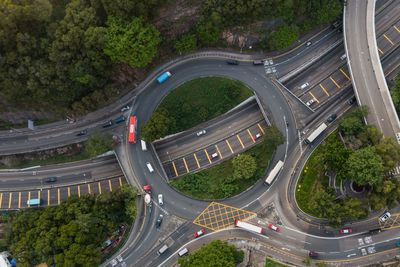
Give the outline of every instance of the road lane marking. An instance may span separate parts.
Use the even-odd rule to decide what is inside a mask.
[[[226,142],[231,151],[232,155],[234,152],[227,139]]]
[[[10,210],[11,206],[12,196],[12,192],[10,192],[9,195],[9,205],[8,207]]]
[[[50,206],[50,191],[48,188],[48,206]]]
[[[29,190],[28,195],[28,207],[30,207],[29,201],[31,196],[31,192]]]
[[[80,197],[80,186],[78,184],[78,197]]]
[[[222,155],[217,145],[215,145],[216,149],[218,152],[221,159],[223,159]]]
[[[262,128],[258,122],[257,124],[264,136],[265,133],[263,129]]]
[[[194,155],[198,168],[200,168],[200,166],[199,162],[195,153],[192,155]]]
[[[88,184],[88,192],[90,195],[91,191],[90,184]]]
[[[70,187],[68,187],[68,197],[70,197]]]
[[[101,193],[101,186],[100,182],[98,182],[99,192],[100,195]]]
[[[120,187],[122,187],[122,181],[120,176],[119,179]]]
[[[393,27],[400,33],[400,30],[394,25]]]
[[[60,190],[58,187],[58,206],[60,203]]]
[[[247,129],[248,133],[249,134],[251,139],[252,139],[253,143],[255,143],[255,141],[249,129]]]
[[[21,198],[21,192],[19,192],[19,199],[18,204],[18,208],[20,208]]]
[[[241,144],[241,145],[244,150],[244,146],[238,134],[237,135],[236,134],[237,138]]]
[[[340,68],[341,73],[349,80],[351,80],[347,74],[341,69]]]
[[[316,103],[320,103],[316,97],[310,92],[308,93],[318,102]]]
[[[382,35],[389,41],[392,46],[394,46],[394,43],[384,34]]]
[[[0,209],[2,207],[2,203],[3,193],[0,193]]]
[[[111,193],[112,191],[112,189],[111,180],[108,180],[109,184],[109,189]]]
[[[40,191],[38,191],[38,199],[40,199]],[[39,207],[40,205],[40,201],[38,205]]]
[[[381,54],[383,54],[382,50],[379,48],[378,49]]]
[[[174,161],[172,161],[172,164],[177,178],[178,174]]]
[[[210,165],[211,164],[211,160],[208,153],[206,149],[204,149],[205,152],[208,160],[209,160]]]
[[[331,81],[340,89],[341,88],[334,79],[330,76]]]
[[[184,164],[188,174],[189,172],[189,170],[185,159],[183,156],[182,160],[183,159]]]
[[[329,95],[329,94],[325,89],[322,84],[319,84],[322,89],[326,94],[328,97]],[[315,98],[315,97],[314,96],[314,98]]]

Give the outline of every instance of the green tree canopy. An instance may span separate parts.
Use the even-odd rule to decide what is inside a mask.
[[[145,0],[147,1],[139,0],[128,0],[130,1],[122,0],[101,0],[102,5],[107,16],[111,16],[123,19],[127,21],[133,16],[142,18],[146,20],[153,18],[155,14],[156,15],[158,8],[162,6],[163,2],[162,0]]]
[[[90,135],[88,139],[85,143],[85,153],[91,157],[94,157],[104,153],[108,151],[112,150],[112,136],[107,133],[102,132],[98,131],[93,131]]]
[[[138,67],[142,68],[146,67],[158,53],[157,47],[160,41],[159,33],[155,27],[151,24],[143,25],[143,22],[141,18],[134,18],[128,23],[120,18],[110,16],[106,22],[107,26],[106,32],[107,38],[106,44],[103,52],[108,55],[114,63],[119,63],[128,62],[132,68]]]
[[[374,126],[367,125],[362,132],[359,133],[357,137],[362,142],[363,146],[373,146],[379,143],[381,140],[383,136],[381,132]]]
[[[381,157],[383,161],[384,171],[387,173],[393,170],[395,167],[399,165],[400,161],[400,145],[396,140],[394,137],[386,137],[379,143],[375,145],[375,149],[377,154]]]
[[[364,123],[364,117],[368,115],[369,111],[368,107],[366,106],[362,106],[358,107],[353,111],[342,119],[339,124],[339,131],[344,135],[348,137],[352,136],[356,136],[359,133],[366,127]]]
[[[350,179],[360,185],[375,185],[381,183],[383,179],[383,163],[382,159],[376,152],[374,147],[370,146],[368,147],[359,149],[352,153],[346,163],[347,172]]]
[[[169,114],[168,110],[167,110],[163,108],[159,108],[156,112],[152,114],[150,120],[140,126],[141,130],[141,138],[147,142],[151,142],[155,140],[163,137],[168,133],[169,129],[175,125],[175,120]]]
[[[197,43],[196,35],[194,34],[185,34],[187,35],[183,35],[180,39],[176,40],[175,39],[174,46],[175,50],[180,53],[187,53],[192,52],[196,49]]]
[[[343,171],[343,167],[348,159],[351,153],[351,150],[344,145],[338,137],[334,134],[332,134],[325,140],[324,149],[324,161],[325,159],[328,166],[328,167],[335,170],[340,178],[344,178],[345,173]]]
[[[218,43],[220,34],[221,34],[221,31],[209,21],[205,21],[203,18],[200,23],[197,25],[196,29],[198,38],[201,43],[205,46],[214,45]]]
[[[183,258],[180,258],[178,261],[181,267],[209,267],[211,262],[213,267],[234,267],[236,263],[243,262],[244,253],[243,251],[239,251],[232,245],[228,245],[225,241],[224,243],[219,240],[215,240],[210,243],[204,246],[199,250]]]
[[[250,155],[244,154],[240,154],[232,159],[233,171],[233,177],[236,179],[240,179],[244,178],[247,179],[251,178],[254,174],[257,168],[256,162],[254,158]]]
[[[299,38],[299,34],[298,29],[294,27],[290,27],[287,25],[283,25],[283,26],[273,33],[270,39],[269,40],[269,45],[270,49],[275,50],[279,50],[287,47],[291,45]]]

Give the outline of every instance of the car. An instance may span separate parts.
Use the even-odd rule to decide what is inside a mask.
[[[312,45],[312,43],[313,42],[309,41],[306,43],[306,47],[308,47]]]
[[[227,64],[234,65],[238,65],[239,63],[239,61],[231,59],[229,59],[225,62],[227,62]]]
[[[81,130],[80,132],[76,134],[76,136],[80,136],[85,135],[87,134],[87,130]]]
[[[277,232],[279,231],[279,227],[276,226],[272,224],[269,224],[268,227],[273,230]]]
[[[384,214],[379,218],[380,222],[384,222],[390,218],[391,214],[388,212],[387,212]]]
[[[163,195],[162,194],[158,194],[158,201],[159,205],[163,206],[161,205],[165,204],[163,202]]]
[[[342,234],[348,234],[352,233],[352,229],[350,228],[343,228],[345,229],[341,229],[340,232]]]
[[[329,123],[333,122],[337,117],[337,114],[332,114],[327,120],[328,124]]]
[[[216,152],[212,154],[209,156],[209,159],[213,159],[218,157],[218,153]]]
[[[151,189],[149,185],[145,185],[144,184],[143,189],[146,193],[151,193]]]
[[[356,98],[354,97],[350,99],[346,102],[350,105],[352,105],[354,102],[355,104]]]
[[[102,124],[103,129],[104,128],[108,127],[112,125],[112,121],[110,121],[112,120],[108,121]]]
[[[197,136],[200,136],[206,134],[206,130],[202,130],[198,132],[197,131]]]
[[[253,136],[254,141],[255,140],[261,137],[262,135],[262,133],[259,133]]]
[[[400,247],[400,241],[397,242],[397,247]]]
[[[198,232],[194,233],[194,237],[196,238],[201,236],[205,233],[204,229],[199,230]]]
[[[118,263],[116,259],[113,259],[110,263],[112,267],[117,265]]]
[[[160,227],[163,220],[163,216],[164,215],[160,214],[158,219],[156,221],[156,226],[157,228]]]
[[[261,60],[255,60],[254,62],[253,60],[253,65],[262,65],[265,63]]]
[[[130,107],[128,105],[126,106],[122,108],[121,107],[121,112],[124,112],[130,109]]]
[[[316,252],[310,251],[309,253],[309,257],[312,258],[317,258],[318,257],[318,253]]]
[[[310,100],[305,104],[308,106],[309,106],[315,102],[315,99],[314,98]]]
[[[301,90],[302,90],[309,86],[309,83],[307,82],[303,84],[298,88]]]
[[[55,177],[49,177],[51,178],[47,178],[45,181],[46,183],[50,183],[58,181],[57,180],[57,178]]]

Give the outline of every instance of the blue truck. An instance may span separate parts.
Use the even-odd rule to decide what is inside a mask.
[[[40,205],[41,201],[41,199],[31,199],[27,201],[27,205],[32,206]]]
[[[158,83],[162,84],[160,83],[162,83],[170,77],[171,77],[171,73],[169,72],[164,72],[164,73],[160,75],[157,79]]]

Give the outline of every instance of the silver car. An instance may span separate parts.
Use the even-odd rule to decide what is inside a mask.
[[[381,222],[384,222],[390,218],[391,214],[388,212],[386,212],[386,213],[382,215],[379,219]]]

